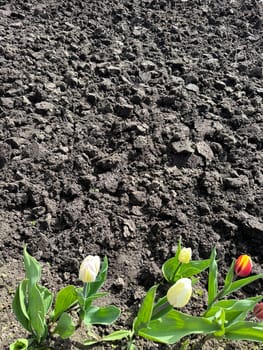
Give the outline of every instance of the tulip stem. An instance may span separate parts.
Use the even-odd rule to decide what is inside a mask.
[[[152,314],[151,319],[159,318],[161,316],[156,317],[156,316],[167,308],[168,308],[167,312],[173,308],[169,303],[167,300],[166,302],[165,302],[157,307],[155,310],[153,310]]]
[[[88,295],[89,283],[84,283],[83,291],[83,295],[84,299],[86,299]]]
[[[174,272],[172,278],[172,282],[174,282],[176,275],[178,271],[182,265],[182,263],[180,262]]]
[[[204,317],[207,313],[211,308],[216,301],[222,297],[224,290],[221,290],[210,303],[207,307],[206,312],[205,310]]]

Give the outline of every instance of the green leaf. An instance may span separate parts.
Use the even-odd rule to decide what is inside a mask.
[[[220,329],[218,331],[214,332],[214,335],[218,337],[222,337],[225,333],[225,321],[226,323],[225,310],[223,308],[219,308],[219,309],[214,316],[213,320],[219,325]]]
[[[88,295],[89,297],[96,293],[101,287],[104,283],[106,279],[107,275],[108,267],[108,260],[106,256],[105,256],[99,273],[96,279],[96,281],[92,282],[89,283],[89,290]]]
[[[242,321],[234,324],[231,327],[227,328],[225,333],[225,337],[232,340],[243,340],[254,341],[263,342],[263,322],[257,323],[258,322]]]
[[[38,288],[42,298],[44,306],[44,314],[46,315],[52,304],[53,298],[53,294],[45,287],[38,285],[37,284],[37,288]]]
[[[29,284],[32,285],[38,282],[39,282],[41,275],[41,267],[40,265],[35,258],[28,254],[28,253],[25,246],[23,251],[24,259],[24,263],[26,272],[26,276],[29,281]]]
[[[38,342],[39,342],[46,332],[45,315],[45,309],[44,302],[42,298],[41,294],[37,286],[35,284],[30,287],[28,292],[29,296],[28,303],[28,312],[30,320],[30,324]]]
[[[9,346],[9,350],[27,350],[28,348],[28,340],[23,338],[19,338],[21,339],[18,339],[13,343]]]
[[[64,312],[65,313],[62,313],[57,323],[57,325],[54,331],[54,333],[59,334],[59,335],[62,339],[66,339],[70,337],[75,331],[75,326],[70,315],[69,314]]]
[[[193,260],[191,261],[187,264],[182,264],[182,265],[179,271],[180,271],[180,278],[185,277],[187,277],[188,278],[198,274],[207,269],[210,265],[210,259],[207,259],[203,260]]]
[[[109,305],[111,306],[101,307],[91,307],[86,311],[84,312],[84,316],[83,320],[86,325],[95,324],[102,324],[106,325],[111,324],[119,317],[120,313],[120,312],[119,308]]]
[[[216,251],[214,247],[213,249],[210,258],[209,274],[208,281],[208,305],[210,305],[214,300],[217,295],[218,282],[217,281],[218,271],[216,259]]]
[[[136,334],[140,328],[142,328],[146,327],[151,318],[152,314],[153,308],[156,292],[158,286],[154,286],[149,289],[149,290],[146,295],[138,312],[137,316],[134,322],[134,330]]]
[[[230,326],[235,322],[244,320],[246,317],[249,311],[253,310],[253,309],[257,303],[261,301],[263,298],[262,296],[256,296],[258,297],[253,297],[241,300],[233,299],[225,300],[221,300],[217,302],[216,301],[210,310],[206,313],[206,317],[208,318],[216,314],[220,309],[224,309],[225,311],[225,318],[227,323],[225,326],[226,328]]]
[[[66,311],[77,302],[77,293],[75,287],[71,285],[69,285],[64,288],[60,290],[57,294],[55,302],[54,310],[52,314],[52,321],[56,321],[62,313]]]
[[[245,278],[243,278],[233,282],[229,287],[227,290],[223,290],[222,297],[223,297],[251,283],[261,278],[263,278],[263,273],[261,274],[260,274],[252,276]]]
[[[233,260],[231,265],[228,271],[225,279],[224,284],[223,292],[227,292],[229,289],[233,281],[234,275],[235,260]]]
[[[165,279],[169,282],[174,282],[174,276],[180,265],[179,258],[178,260],[181,249],[181,238],[180,236],[175,256],[167,260],[162,266],[162,271]]]
[[[16,290],[14,298],[12,304],[12,308],[15,314],[17,319],[21,324],[27,331],[31,332],[31,330],[29,320],[29,316],[27,310],[27,299],[26,295],[27,295],[28,280],[24,279],[19,285]]]
[[[93,301],[97,299],[105,296],[109,294],[106,292],[97,293],[93,294],[90,296],[86,298],[83,297],[83,288],[75,288],[75,290],[77,295],[77,299],[80,306],[83,311],[88,309],[91,305]]]
[[[152,313],[151,320],[153,320],[159,318],[163,316],[171,310],[174,308],[168,303],[166,295],[165,297],[160,298],[156,304],[154,306]]]
[[[127,330],[117,330],[119,331],[112,332],[112,333],[108,335],[103,337],[103,341],[111,341],[120,340],[124,338],[126,338],[130,336],[131,336],[131,331]]]
[[[191,261],[187,264],[180,264],[177,257],[174,257],[169,259],[163,264],[162,269],[163,274],[165,278],[168,282],[172,283],[176,282],[179,278],[186,277],[191,277],[200,273],[208,268],[210,264],[210,259],[200,260],[193,260]],[[174,275],[177,270],[176,277],[174,279]]]
[[[120,340],[124,338],[130,337],[131,335],[131,331],[125,330],[119,330],[114,332],[113,332],[110,334],[101,338],[98,340],[89,340],[89,339],[84,341],[84,345],[91,345],[102,342],[107,341],[113,341]]]
[[[139,329],[138,335],[150,340],[157,342],[168,344],[174,344],[178,342],[182,337],[192,334],[208,334],[213,333],[220,329],[219,325],[211,320],[203,317],[196,317],[185,314],[180,312],[173,309],[169,312],[163,317],[149,322],[147,328]]]

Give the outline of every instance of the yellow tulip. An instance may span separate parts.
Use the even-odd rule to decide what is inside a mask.
[[[85,283],[92,282],[94,282],[95,281],[100,269],[100,257],[98,256],[92,256],[90,255],[86,257],[81,264],[79,271],[79,279]]]
[[[178,261],[179,259],[179,262],[187,264],[191,260],[192,254],[192,249],[190,248],[182,248],[179,254]]]
[[[192,294],[192,284],[191,279],[187,278],[180,278],[174,285],[170,287],[167,293],[167,299],[170,304],[174,307],[179,308],[184,307],[189,301]]]

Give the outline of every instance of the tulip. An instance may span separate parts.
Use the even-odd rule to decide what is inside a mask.
[[[192,252],[191,248],[182,248],[179,254],[178,261],[179,259],[179,262],[186,264],[190,261],[192,256]]]
[[[249,276],[252,270],[253,265],[250,256],[246,255],[243,255],[239,256],[235,263],[234,270],[236,275],[240,277],[245,277]]]
[[[174,307],[180,308],[185,306],[189,301],[192,294],[192,284],[191,279],[187,278],[181,278],[171,287],[169,289],[167,293],[167,299],[169,303],[170,304]]]
[[[254,308],[253,312],[255,316],[258,320],[263,321],[263,302],[259,303],[254,307]]]
[[[86,257],[81,264],[79,271],[79,279],[85,283],[93,282],[95,281],[100,269],[100,257],[98,256],[92,256],[90,255]]]

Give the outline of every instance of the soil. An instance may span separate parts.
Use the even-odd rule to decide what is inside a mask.
[[[0,347],[8,350],[8,344],[24,335],[11,312],[11,302],[17,283],[23,278],[22,249],[26,243],[29,251],[44,267],[43,283],[53,291],[69,283],[78,285],[78,265],[87,254],[107,256],[110,262],[106,288],[110,293],[106,300],[119,306],[123,313],[114,329],[130,327],[143,297],[150,286],[161,281],[161,267],[164,261],[173,256],[180,235],[184,246],[193,248],[193,259],[209,257],[212,247],[216,246],[221,272],[225,272],[234,257],[246,252],[253,257],[255,274],[262,270],[263,230],[263,113],[262,21],[263,3],[259,0],[88,0],[0,0],[0,283],[1,303],[0,314]],[[260,349],[254,344],[224,342],[207,348],[236,349]],[[242,295],[251,296],[262,291],[262,282],[257,282],[242,290]],[[202,302],[195,294],[188,309],[196,312],[203,308]],[[138,341],[139,349],[166,349],[161,345]],[[67,349],[77,349],[73,340],[67,344]],[[99,349],[108,349],[106,344]]]

